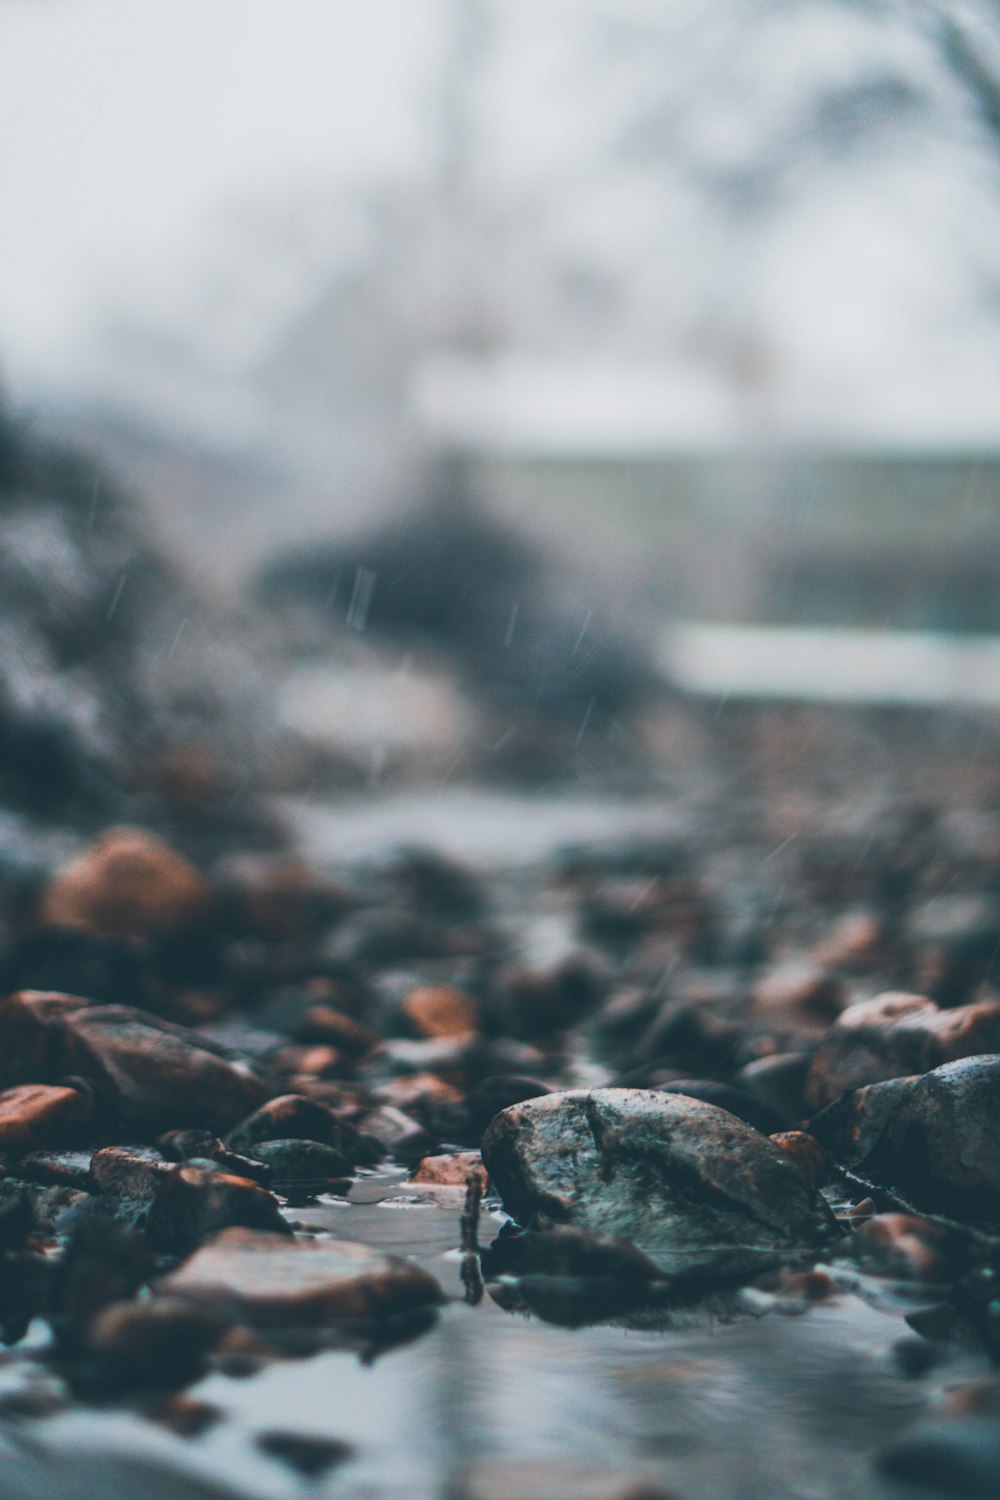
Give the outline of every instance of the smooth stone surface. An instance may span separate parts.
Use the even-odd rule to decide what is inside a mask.
[[[321,1325],[342,1320],[369,1320],[416,1307],[437,1304],[442,1300],[440,1288],[431,1273],[398,1257],[383,1255],[364,1245],[337,1239],[288,1239],[272,1234],[244,1229],[227,1229],[213,1238],[158,1285],[159,1292],[191,1298],[224,1296],[241,1305],[250,1323],[259,1328]]]
[[[10,1156],[23,1153],[45,1144],[67,1144],[78,1136],[90,1113],[90,1101],[80,1092],[71,1088],[40,1084],[24,1084],[0,1093],[0,1153]]]
[[[352,1162],[372,1160],[370,1151],[359,1153],[358,1131],[324,1104],[303,1095],[287,1094],[270,1099],[232,1129],[224,1140],[230,1150],[255,1156],[254,1147],[262,1142],[291,1139],[318,1142],[333,1148]]]
[[[292,1231],[281,1215],[277,1198],[255,1182],[220,1171],[213,1171],[186,1164],[172,1169],[161,1182],[147,1222],[147,1236],[157,1249],[176,1255],[189,1253],[208,1237],[229,1226],[270,1231],[276,1235],[290,1235]]]
[[[526,1228],[570,1224],[609,1234],[636,1245],[666,1274],[694,1278],[740,1275],[788,1259],[835,1239],[839,1232],[827,1206],[789,1157],[756,1131],[722,1109],[687,1097],[637,1089],[570,1090],[514,1105],[497,1116],[483,1137],[483,1160],[514,1221]]]

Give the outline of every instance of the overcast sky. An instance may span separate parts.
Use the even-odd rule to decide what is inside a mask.
[[[127,295],[129,280],[175,258],[190,257],[207,215],[294,179],[324,173],[355,176],[412,162],[427,146],[422,131],[439,33],[437,0],[104,0],[0,0],[0,199],[4,210],[0,244],[0,369],[15,392],[49,382],[102,303]]]

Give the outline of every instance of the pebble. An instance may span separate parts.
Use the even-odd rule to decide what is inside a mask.
[[[210,887],[194,869],[155,835],[136,828],[114,828],[99,837],[59,871],[43,893],[37,919],[46,926],[79,928],[105,938],[162,939],[179,935],[207,924],[213,915],[214,899]]]
[[[91,1100],[87,1095],[75,1089],[43,1084],[25,1084],[0,1092],[0,1152],[9,1159],[45,1145],[68,1145],[80,1136],[88,1121],[91,1111]]]

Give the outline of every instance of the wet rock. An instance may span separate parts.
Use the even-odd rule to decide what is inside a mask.
[[[91,1102],[88,1096],[75,1089],[41,1084],[25,1084],[0,1093],[0,1153],[10,1159],[46,1144],[69,1144],[80,1136],[88,1121],[91,1111]]]
[[[508,1108],[492,1122],[483,1139],[483,1160],[510,1214],[524,1228],[568,1224],[613,1235],[634,1244],[669,1275],[693,1278],[740,1275],[801,1254],[836,1237],[837,1230],[828,1209],[794,1163],[768,1140],[726,1111],[686,1097],[632,1089],[604,1089],[554,1094]]]
[[[329,1045],[352,1057],[360,1057],[379,1045],[380,1039],[379,1034],[356,1019],[329,1005],[315,1004],[303,1010],[294,1026],[293,1035],[301,1043]]]
[[[550,967],[534,968],[523,965],[511,965],[500,974],[499,986],[508,1029],[518,1038],[541,1038],[582,1021],[600,1001],[606,982],[604,971],[593,954],[586,951],[572,952]]]
[[[880,1138],[887,1122],[897,1104],[915,1080],[907,1076],[844,1093],[809,1121],[809,1130],[842,1166],[855,1167],[865,1160]]]
[[[626,1471],[540,1456],[536,1458],[495,1458],[483,1461],[458,1476],[448,1491],[447,1500],[675,1500],[675,1494],[656,1480]]]
[[[3,1045],[3,1067],[10,1083],[53,1081],[75,1074],[94,1083],[99,1103],[122,1122],[148,1128],[192,1124],[215,1129],[227,1127],[266,1096],[266,1087],[244,1062],[231,1061],[191,1031],[127,1006],[92,1006],[77,997],[21,991],[0,1003],[0,1041]]]
[[[254,1155],[267,1169],[275,1190],[285,1196],[294,1199],[333,1189],[345,1190],[354,1168],[344,1155],[331,1146],[319,1142],[294,1139],[261,1142],[253,1147]]]
[[[246,1177],[267,1184],[270,1179],[270,1172],[263,1162],[227,1149],[219,1139],[210,1132],[194,1129],[168,1132],[157,1141],[158,1148],[167,1161],[180,1162],[195,1160],[211,1161],[234,1175]]]
[[[102,1204],[121,1222],[140,1228],[144,1225],[162,1184],[172,1168],[154,1152],[122,1147],[106,1147],[93,1155],[90,1168],[90,1185],[101,1197]]]
[[[160,1184],[148,1217],[146,1231],[151,1244],[158,1250],[173,1255],[188,1254],[210,1236],[230,1226],[269,1231],[275,1235],[290,1235],[292,1231],[281,1215],[277,1199],[255,1182],[219,1171],[205,1170],[189,1164],[171,1169]]]
[[[187,862],[154,835],[139,829],[115,828],[102,835],[57,873],[41,899],[38,916],[44,925],[83,929],[101,937],[154,939],[174,937],[207,924],[214,908],[210,887]]]
[[[285,1463],[296,1472],[308,1478],[317,1478],[336,1465],[348,1461],[353,1455],[354,1451],[350,1444],[335,1439],[280,1430],[259,1433],[255,1441],[257,1447],[264,1453]]]
[[[413,1182],[443,1186],[465,1187],[470,1173],[479,1178],[483,1192],[489,1187],[489,1179],[480,1154],[476,1152],[467,1151],[444,1155],[428,1156],[421,1159],[413,1175]]]
[[[326,1105],[302,1095],[286,1094],[270,1099],[232,1129],[225,1138],[227,1149],[252,1154],[252,1147],[264,1140],[295,1139],[319,1141],[352,1156],[352,1152],[343,1148],[356,1140],[357,1132]]]
[[[456,1039],[474,1035],[478,1029],[478,1017],[475,1003],[463,991],[447,986],[424,986],[411,991],[402,1002],[402,1013],[420,1035],[436,1039]]]
[[[785,1131],[770,1134],[770,1140],[790,1158],[814,1186],[821,1187],[830,1181],[833,1164],[828,1154],[813,1135],[803,1131]]]
[[[344,1320],[367,1322],[413,1308],[433,1306],[442,1300],[438,1284],[428,1272],[405,1260],[380,1254],[366,1246],[335,1239],[294,1239],[246,1229],[226,1229],[158,1284],[161,1294],[212,1302],[220,1295],[237,1308],[249,1327],[264,1330],[328,1325]]]
[[[939,1067],[900,1090],[882,1132],[866,1158],[865,1167],[878,1178],[900,1188],[918,1207],[942,1210],[962,1218],[1000,1220],[1000,1158],[995,1147],[1000,1131],[1000,1054],[967,1058]]]
[[[115,1384],[138,1382],[143,1385],[171,1387],[185,1384],[200,1375],[206,1367],[206,1357],[228,1326],[224,1317],[210,1306],[167,1297],[156,1297],[140,1302],[116,1302],[100,1311],[90,1325],[87,1337],[87,1351],[101,1362],[103,1377]]]
[[[327,928],[355,904],[351,893],[306,865],[285,857],[263,856],[244,856],[227,862],[220,875],[231,917],[237,928],[273,941],[301,940]]]
[[[890,992],[847,1008],[821,1041],[814,1058],[805,1090],[806,1105],[814,1111],[835,1100],[842,1092],[897,1077],[925,1073],[945,1063],[975,1054],[1000,1051],[1000,1001],[985,1001],[945,1011],[923,996]]]
[[[766,975],[755,984],[751,998],[751,1014],[757,1019],[779,1029],[811,1031],[824,1031],[843,1009],[845,994],[844,986],[835,976],[820,968],[804,964],[789,964]]]
[[[364,1116],[361,1123],[365,1134],[373,1139],[384,1152],[403,1162],[415,1162],[431,1152],[437,1144],[432,1134],[408,1114],[393,1105],[383,1105]]]
[[[804,1087],[812,1059],[811,1053],[796,1051],[757,1058],[740,1069],[733,1079],[734,1083],[759,1099],[786,1122],[798,1122],[806,1112],[803,1099]]]
[[[110,1219],[91,1217],[81,1221],[71,1238],[63,1256],[54,1269],[47,1310],[53,1331],[61,1347],[74,1351],[83,1347],[90,1324],[103,1308],[132,1298],[144,1282],[149,1272],[151,1259],[148,1245],[140,1235]]]

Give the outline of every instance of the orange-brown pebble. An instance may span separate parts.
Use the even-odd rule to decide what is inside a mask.
[[[35,1084],[26,1084],[9,1089],[0,1094],[0,1152],[27,1151],[45,1144],[69,1142],[90,1114],[90,1104],[85,1095],[73,1088]]]
[[[446,1186],[465,1187],[470,1173],[478,1176],[484,1191],[488,1188],[489,1182],[488,1174],[479,1153],[474,1151],[467,1151],[450,1154],[424,1157],[420,1162],[413,1176],[413,1182]]]
[[[415,1106],[428,1104],[461,1103],[465,1097],[460,1090],[436,1074],[426,1071],[394,1079],[378,1091],[378,1098],[403,1110],[412,1110]]]
[[[474,1034],[478,1028],[478,1018],[475,1004],[471,998],[458,989],[445,986],[423,986],[411,991],[403,1001],[402,1008],[409,1021],[425,1037],[445,1039]]]
[[[115,828],[98,838],[57,873],[42,897],[38,914],[42,924],[82,929],[107,938],[168,938],[199,926],[211,917],[214,897],[206,882],[186,861],[155,836],[139,829]]]
[[[790,1157],[815,1186],[820,1187],[829,1182],[832,1171],[832,1162],[824,1147],[809,1133],[802,1131],[787,1131],[776,1133],[770,1136],[771,1141]]]
[[[330,1005],[318,1004],[307,1009],[296,1028],[299,1039],[306,1043],[320,1043],[333,1045],[353,1054],[363,1053],[378,1045],[380,1038],[375,1031]]]

